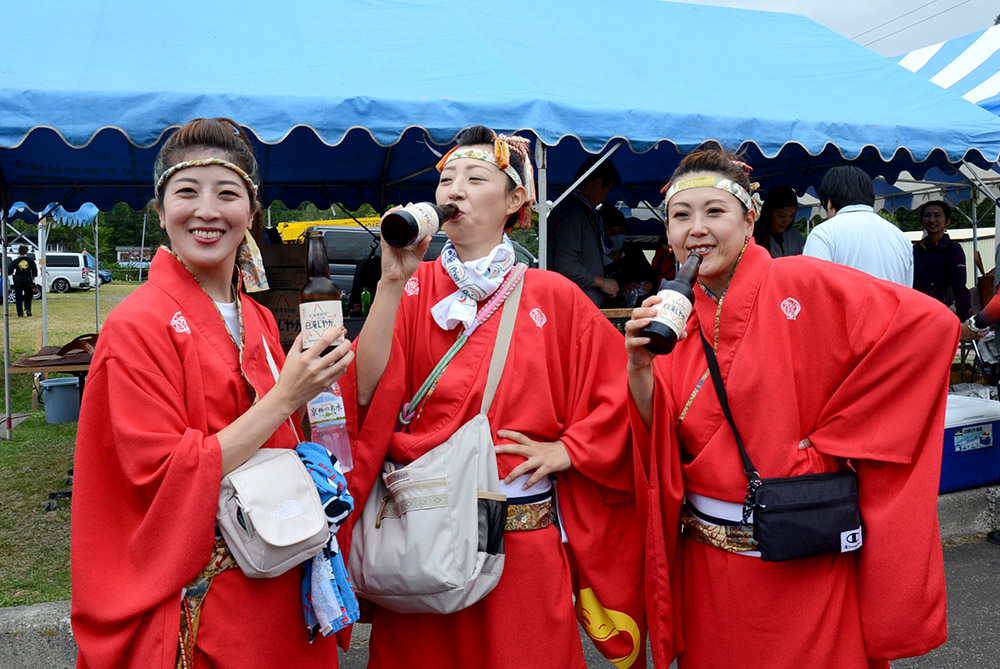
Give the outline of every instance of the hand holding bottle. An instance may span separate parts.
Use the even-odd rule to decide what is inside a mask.
[[[643,369],[651,366],[652,362],[657,356],[646,348],[650,340],[644,331],[653,319],[659,312],[659,306],[663,299],[659,294],[647,297],[640,306],[633,309],[630,319],[625,325],[625,342],[628,355],[628,369],[631,371]],[[687,335],[686,331],[682,331],[677,340],[683,340]]]
[[[351,350],[351,342],[345,338],[346,329],[341,326],[334,328],[329,328],[320,338],[316,345],[304,350],[301,346],[301,333],[292,344],[280,373],[275,388],[270,392],[277,392],[280,398],[288,403],[288,415],[290,415],[309,400],[341,378],[353,360],[355,354]],[[342,339],[341,343],[325,354],[321,354],[337,339]]]
[[[405,282],[415,273],[431,242],[431,236],[426,236],[418,242],[416,246],[406,246],[399,248],[393,246],[383,237],[381,241],[381,255],[382,280]],[[400,205],[389,210],[386,214],[402,210]]]

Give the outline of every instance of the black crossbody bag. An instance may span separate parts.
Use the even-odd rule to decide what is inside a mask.
[[[711,346],[702,334],[702,339],[709,368],[722,409],[735,437],[748,482],[744,501],[742,523],[747,526],[753,513],[753,537],[764,561],[782,561],[825,554],[852,552],[862,546],[862,526],[859,502],[857,475],[854,471],[812,474],[781,478],[761,478],[746,452],[732,417],[717,360]]]

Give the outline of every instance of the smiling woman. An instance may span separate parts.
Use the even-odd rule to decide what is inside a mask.
[[[156,207],[171,244],[152,259],[149,280],[110,313],[98,342],[85,391],[76,446],[72,536],[73,631],[79,650],[79,666],[274,666],[288,662],[337,667],[334,640],[321,637],[311,644],[302,612],[302,570],[294,569],[272,578],[251,580],[240,571],[215,526],[221,478],[263,448],[294,448],[303,437],[295,422],[288,420],[306,402],[341,376],[353,357],[348,342],[320,355],[344,330],[330,328],[317,345],[303,352],[297,338],[285,360],[273,316],[246,294],[267,287],[251,232],[259,207],[257,166],[246,134],[229,119],[194,119],[168,138],[155,164]],[[252,644],[231,643],[237,637],[252,638]]]
[[[802,256],[774,258],[751,239],[756,214],[748,168],[738,157],[711,147],[685,157],[666,190],[667,235],[680,261],[693,252],[704,254],[685,335],[668,355],[653,356],[642,333],[661,298],[649,297],[625,325],[633,439],[661,500],[662,522],[650,517],[650,562],[680,574],[680,585],[647,595],[682,613],[685,637],[679,667],[724,666],[731,662],[731,649],[717,640],[740,637],[744,649],[774,667],[888,667],[888,660],[925,653],[945,641],[945,587],[936,509],[947,380],[957,343],[958,321],[942,304],[912,290],[836,264]],[[854,470],[859,481],[863,547],[849,540],[855,530],[839,534],[840,551],[785,561],[764,561],[754,524],[756,468],[765,480]],[[724,397],[708,377],[708,348],[718,365]],[[752,465],[741,466],[736,427]],[[732,409],[731,429],[719,402],[727,396]],[[649,631],[653,640],[671,634],[667,626]],[[766,592],[766,597],[746,597],[746,592]]]

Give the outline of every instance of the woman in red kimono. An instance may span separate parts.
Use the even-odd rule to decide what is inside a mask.
[[[195,119],[170,136],[155,165],[156,209],[171,244],[153,258],[148,281],[111,312],[101,333],[84,395],[76,447],[71,546],[72,622],[80,667],[274,667],[284,663],[335,668],[338,657],[333,639],[320,638],[310,646],[301,604],[301,572],[295,569],[272,579],[250,579],[237,567],[217,532],[215,521],[221,478],[247,460],[259,448],[294,448],[302,437],[287,419],[304,403],[342,375],[353,356],[346,342],[324,357],[318,354],[344,332],[329,330],[320,344],[302,352],[297,340],[285,361],[273,316],[241,290],[266,289],[250,231],[259,210],[257,165],[246,133],[228,119]],[[284,367],[276,382],[271,364]]]
[[[650,561],[680,567],[673,586],[681,601],[683,644],[676,644],[680,667],[712,667],[748,664],[772,667],[886,667],[890,659],[926,653],[946,640],[945,584],[936,510],[948,377],[959,334],[953,314],[932,298],[842,266],[802,256],[774,259],[752,241],[756,210],[747,168],[732,155],[711,148],[691,154],[678,166],[667,191],[667,234],[680,262],[695,250],[703,256],[686,334],[669,355],[657,357],[645,351],[642,330],[655,312],[659,297],[648,298],[625,326],[634,435],[661,502],[649,512]],[[733,433],[724,416],[709,373],[700,334],[716,352],[735,424],[760,477],[784,477],[854,468],[858,474],[863,537],[861,550],[779,562],[763,562],[740,519],[747,483]],[[670,595],[663,581],[651,601]],[[653,644],[666,633],[651,627]]]
[[[369,647],[372,667],[543,667],[585,667],[571,588],[571,569],[601,571],[600,557],[624,543],[626,550],[639,546],[639,525],[634,521],[633,474],[621,399],[625,360],[621,336],[578,287],[556,273],[528,269],[526,275],[507,362],[488,416],[496,446],[499,474],[510,505],[505,536],[505,565],[499,584],[479,602],[452,614],[402,614],[375,606]],[[456,204],[460,213],[443,225],[450,240],[436,262],[420,262],[430,239],[409,250],[382,245],[382,276],[366,323],[356,342],[357,361],[341,383],[349,408],[356,467],[348,476],[357,505],[363,505],[385,458],[406,464],[432,449],[479,412],[501,311],[479,326],[450,363],[416,419],[404,430],[394,431],[397,414],[516,264],[505,230],[530,222],[532,177],[524,139],[500,136],[481,126],[468,129],[441,162],[437,202]],[[600,647],[626,667],[642,661],[641,604],[641,563],[632,560],[634,569],[615,587],[592,582],[583,600],[605,604],[620,633],[600,628],[597,609],[582,614],[592,626]],[[559,481],[560,511],[570,548],[561,542],[553,511],[553,478]],[[613,595],[637,597],[627,616],[622,605],[607,605]],[[604,563],[609,568],[639,557],[637,549]],[[615,518],[609,527],[603,517],[609,513]]]

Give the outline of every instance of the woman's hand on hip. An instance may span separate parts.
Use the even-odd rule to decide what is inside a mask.
[[[529,488],[537,482],[550,474],[570,469],[572,465],[567,449],[562,441],[548,442],[535,441],[516,431],[510,430],[498,430],[497,436],[504,439],[509,439],[515,442],[511,444],[502,444],[494,446],[497,454],[507,453],[522,456],[527,460],[515,467],[504,480],[508,484],[523,475],[533,472],[523,488]]]

